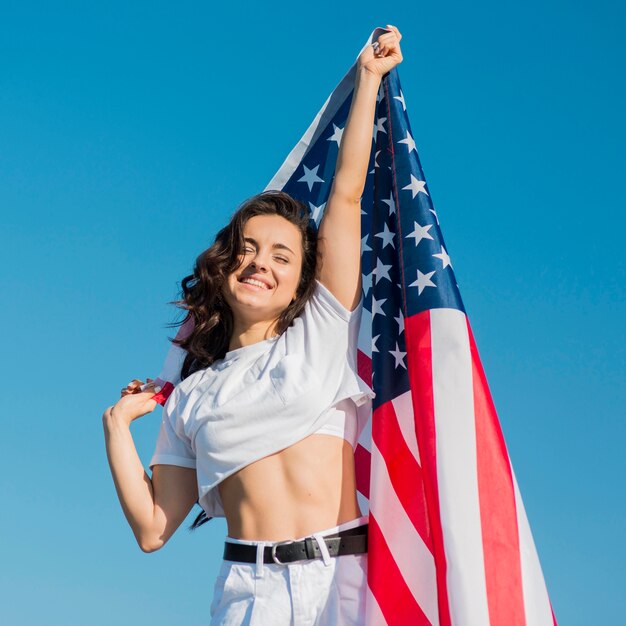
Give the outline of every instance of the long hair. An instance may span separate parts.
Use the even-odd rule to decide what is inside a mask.
[[[276,321],[275,330],[280,336],[301,312],[314,291],[317,265],[317,233],[310,224],[310,213],[306,205],[282,191],[270,190],[256,195],[243,202],[232,216],[230,222],[216,234],[214,243],[197,257],[193,272],[181,280],[182,298],[172,303],[188,313],[179,325],[193,319],[193,329],[185,338],[171,340],[187,352],[181,371],[181,380],[199,370],[207,368],[215,361],[224,357],[228,349],[233,329],[233,317],[231,309],[223,297],[222,288],[229,275],[241,265],[241,251],[245,248],[244,227],[249,218],[259,215],[277,215],[283,217],[299,229],[302,240],[302,263],[300,279],[295,298],[282,312]],[[189,528],[193,530],[211,519],[202,511]]]

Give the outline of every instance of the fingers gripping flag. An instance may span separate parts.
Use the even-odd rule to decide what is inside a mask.
[[[369,169],[362,200],[362,281],[365,299],[358,348],[359,374],[376,392],[371,420],[354,452],[360,503],[370,516],[367,617],[368,625],[549,626],[556,624],[524,508],[436,212],[421,166],[396,68],[384,77],[378,94]],[[338,152],[351,103],[357,65],[353,65],[265,189],[280,189],[309,205],[315,225],[319,225],[332,184]],[[157,399],[163,403],[179,379],[184,352],[173,344],[158,381],[164,387]],[[370,45],[383,30],[376,28],[365,45]],[[188,323],[179,329],[179,337],[190,331]]]

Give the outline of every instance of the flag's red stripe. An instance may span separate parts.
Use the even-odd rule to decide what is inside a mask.
[[[425,311],[409,317],[405,321],[405,330],[409,375],[411,383],[415,422],[428,509],[428,515],[432,537],[433,552],[436,564],[439,616],[440,626],[451,626],[451,622],[447,584],[447,563],[445,554],[438,491],[435,418],[434,413],[431,330],[430,325],[430,311]]]
[[[510,626],[526,626],[524,606],[519,537],[513,480],[507,450],[471,329],[468,321],[467,325],[471,351],[476,439],[477,474],[487,596],[490,620],[490,624],[506,624]]]
[[[379,526],[371,513],[369,517],[368,542],[368,584],[379,605],[382,612],[389,626],[403,625],[420,626],[432,626],[423,612],[407,585],[391,553]]]
[[[556,618],[551,603],[550,604],[551,613],[552,617],[554,626],[558,626]]]
[[[165,382],[160,392],[154,395],[152,398],[154,400],[159,404],[164,405],[168,398],[171,394],[175,386],[170,382]]]
[[[357,373],[365,383],[366,382],[371,388],[372,384],[372,359],[363,352],[361,350],[357,350]]]
[[[356,484],[357,490],[364,496],[369,499],[371,467],[371,453],[364,447],[360,444],[357,444],[354,454],[355,460]]]
[[[373,420],[372,439],[380,451],[388,470],[389,476],[399,500],[411,521],[427,547],[432,551],[432,541],[428,522],[422,472],[420,467],[405,441],[392,402],[390,401],[381,405],[375,410]]]

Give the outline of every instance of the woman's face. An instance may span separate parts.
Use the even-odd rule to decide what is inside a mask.
[[[281,216],[275,215],[259,215],[250,218],[244,225],[245,246],[240,255],[241,264],[228,278],[223,290],[225,299],[231,308],[236,320],[245,323],[252,323],[262,321],[274,321],[294,299],[300,279],[302,262],[302,237],[297,227]]]

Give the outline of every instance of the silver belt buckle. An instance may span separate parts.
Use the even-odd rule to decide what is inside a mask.
[[[285,541],[279,542],[272,546],[271,553],[272,560],[277,564],[282,565],[287,564],[280,561],[279,561],[276,555],[276,548],[281,545],[287,545],[295,542],[295,540],[289,540]]]

